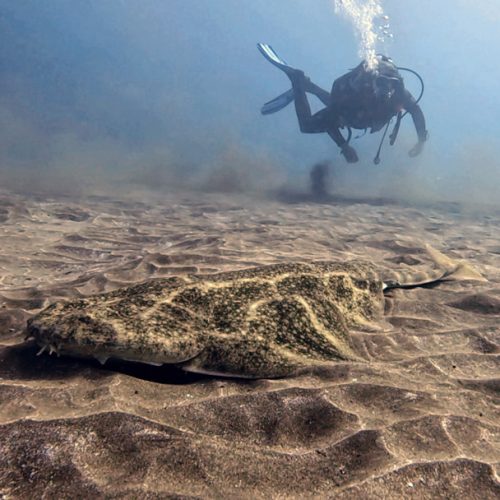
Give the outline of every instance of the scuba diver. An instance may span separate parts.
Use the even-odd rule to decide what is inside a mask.
[[[294,100],[300,129],[304,133],[327,133],[340,149],[347,162],[354,163],[359,160],[356,151],[349,143],[353,129],[370,129],[372,134],[386,126],[374,163],[378,164],[380,160],[380,151],[392,118],[397,117],[396,123],[390,138],[391,145],[395,143],[401,120],[407,113],[411,114],[419,141],[409,152],[411,158],[421,153],[428,136],[424,115],[418,103],[423,93],[423,81],[415,71],[404,68],[400,68],[415,74],[422,84],[422,92],[417,101],[405,87],[402,77],[391,59],[385,56],[377,55],[377,63],[374,69],[370,69],[366,61],[361,62],[357,67],[335,80],[330,93],[315,84],[300,70],[291,67],[280,58],[268,44],[258,44],[259,51],[273,64],[284,71],[291,81],[292,89],[265,104],[262,109],[262,114],[275,113]],[[314,95],[327,107],[312,115],[306,93]],[[343,128],[349,129],[347,139],[340,133]]]

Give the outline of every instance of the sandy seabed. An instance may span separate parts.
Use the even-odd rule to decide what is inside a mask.
[[[77,199],[19,195],[3,191],[0,200],[0,498],[306,498],[424,498],[499,499],[500,427],[499,395],[500,379],[500,213],[466,215],[457,207],[413,207],[356,201],[266,200],[197,193],[123,198],[106,196]],[[335,364],[288,379],[243,381],[186,374],[172,367],[157,368],[112,362],[106,365],[46,355],[36,356],[37,347],[22,338],[27,319],[54,300],[103,292],[152,278],[187,273],[207,273],[287,261],[369,259],[384,269],[425,265],[424,243],[429,243],[452,258],[465,259],[484,275],[489,281],[451,281],[432,288],[393,291],[386,299],[386,330],[373,333],[353,332],[354,342],[369,362]]]

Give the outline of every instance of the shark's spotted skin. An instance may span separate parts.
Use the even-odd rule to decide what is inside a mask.
[[[382,315],[384,283],[373,265],[361,262],[339,263],[280,264],[206,276],[194,276],[154,280],[127,288],[78,300],[53,304],[29,321],[28,329],[39,345],[62,354],[97,358],[103,362],[110,357],[155,364],[176,363],[186,370],[242,377],[276,377],[290,375],[298,368],[335,361],[360,360],[350,340],[349,329],[369,322]],[[423,276],[424,281],[436,281],[450,274],[449,269]],[[390,287],[402,285],[392,281]]]

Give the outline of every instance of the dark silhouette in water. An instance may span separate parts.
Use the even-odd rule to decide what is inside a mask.
[[[312,167],[310,174],[311,188],[311,192],[315,199],[323,199],[330,198],[329,189],[332,179],[332,175],[331,164],[328,162],[319,162]]]

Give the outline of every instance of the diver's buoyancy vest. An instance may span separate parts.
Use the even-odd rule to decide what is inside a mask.
[[[354,68],[334,81],[331,92],[331,107],[334,108],[340,119],[340,126],[358,129],[366,129],[370,128],[372,133],[381,129],[399,110],[393,101],[398,99],[398,94],[404,87],[402,78],[397,68],[392,61],[384,56],[380,56],[379,70],[373,71],[367,70],[366,62],[364,61]],[[373,80],[379,76],[396,79],[400,82],[399,88],[391,99],[382,105],[373,98]]]

